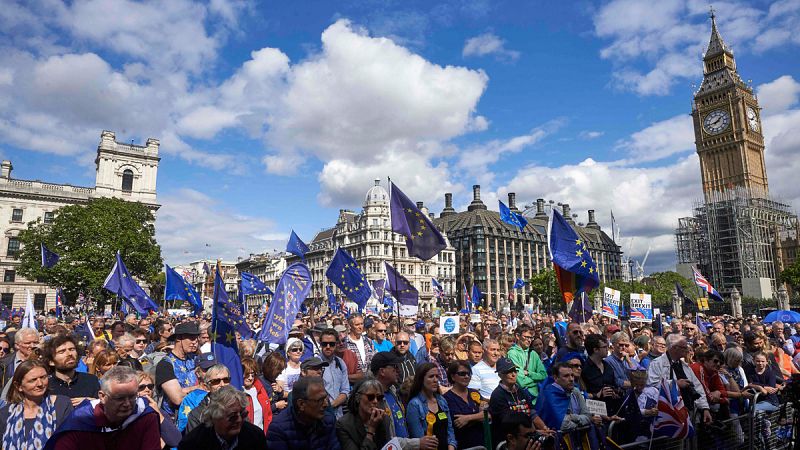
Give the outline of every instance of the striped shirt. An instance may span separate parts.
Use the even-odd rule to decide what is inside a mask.
[[[491,398],[491,394],[499,384],[500,378],[496,371],[495,367],[491,367],[483,360],[472,367],[472,377],[468,386],[469,388],[478,390],[481,396],[486,399]]]

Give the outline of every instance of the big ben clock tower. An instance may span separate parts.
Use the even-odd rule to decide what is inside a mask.
[[[718,31],[712,9],[711,15],[712,27],[710,41],[704,57],[704,77],[701,85],[695,94],[692,114],[694,125],[696,148],[699,155],[703,190],[707,203],[726,191],[743,188],[750,197],[767,197],[769,193],[764,156],[764,141],[761,128],[760,109],[752,89],[739,77],[733,53],[723,40]]]

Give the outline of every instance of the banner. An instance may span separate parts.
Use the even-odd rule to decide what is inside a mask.
[[[647,294],[640,294],[630,293],[630,322],[652,322],[653,318],[651,295]]]
[[[709,310],[709,305],[708,298],[704,297],[699,297],[701,298],[697,298],[696,304],[697,304],[699,310],[701,311],[705,311]]]
[[[603,316],[615,319],[619,319],[619,315],[621,292],[607,287],[605,287],[603,292],[602,315]]]
[[[448,334],[458,334],[460,331],[460,321],[458,316],[444,316],[439,318],[440,324],[439,330],[441,335]]]
[[[294,263],[288,267],[281,277],[276,287],[274,297],[265,318],[260,332],[257,338],[259,341],[278,344],[283,344],[287,341],[289,332],[301,304],[307,297],[310,292],[312,279],[309,269],[304,263]]]

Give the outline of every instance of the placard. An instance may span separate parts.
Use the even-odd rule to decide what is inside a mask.
[[[482,320],[481,315],[477,313],[475,314],[471,314],[470,317],[470,323],[480,323]]]
[[[460,330],[460,321],[458,316],[445,316],[439,318],[440,322],[440,334],[458,334]]]
[[[589,413],[593,415],[608,416],[607,411],[606,403],[598,400],[586,399],[585,402]]]
[[[705,311],[709,310],[709,307],[708,298],[704,297],[701,297],[697,299],[696,303],[700,311]]]
[[[653,318],[651,295],[647,294],[642,294],[630,293],[630,322],[652,322]]]
[[[619,318],[619,312],[621,293],[620,291],[605,287],[603,294],[603,301],[601,315],[607,317],[617,319]]]

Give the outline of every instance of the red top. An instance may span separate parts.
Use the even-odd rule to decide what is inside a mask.
[[[728,404],[728,399],[727,390],[720,377],[718,371],[706,369],[701,362],[695,362],[690,366],[693,371],[702,384],[705,390],[706,396],[711,404],[709,392],[720,391],[721,394],[719,404]]]

